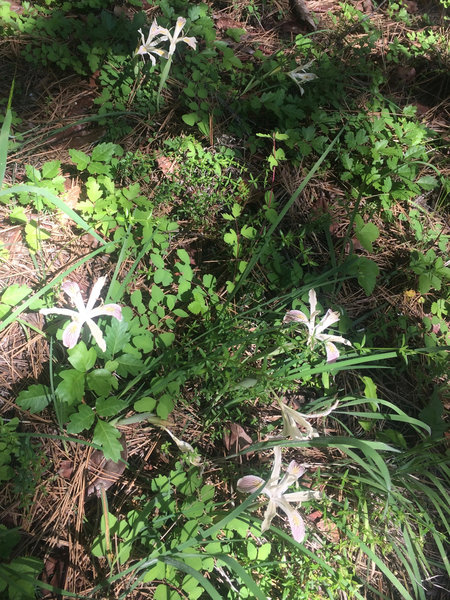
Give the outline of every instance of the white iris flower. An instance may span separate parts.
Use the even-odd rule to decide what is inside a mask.
[[[97,301],[100,295],[101,290],[106,281],[106,277],[100,277],[93,287],[89,298],[86,305],[84,304],[80,289],[77,283],[70,281],[66,281],[62,286],[63,291],[67,294],[76,308],[75,310],[60,308],[55,308],[41,309],[39,312],[44,315],[55,314],[69,316],[71,321],[64,330],[62,339],[64,346],[70,349],[76,345],[80,336],[83,325],[87,324],[97,344],[102,351],[106,351],[106,344],[100,329],[92,319],[103,315],[110,316],[122,321],[122,312],[121,307],[117,304],[107,304],[94,308],[94,305]]]
[[[340,353],[334,343],[339,343],[351,346],[351,342],[344,337],[323,333],[327,329],[333,324],[338,322],[340,317],[338,313],[329,309],[321,320],[316,325],[316,317],[319,313],[316,309],[317,303],[316,291],[312,288],[309,293],[310,313],[309,319],[302,311],[295,310],[291,310],[284,316],[284,322],[298,322],[304,325],[308,328],[308,344],[312,349],[317,341],[324,343],[327,356],[327,362],[334,362],[339,357]]]
[[[302,542],[305,535],[305,527],[304,522],[299,512],[292,507],[290,503],[298,503],[321,498],[320,492],[308,490],[290,493],[285,493],[287,489],[303,475],[306,469],[294,461],[291,461],[284,476],[280,479],[280,475],[282,454],[280,447],[274,447],[274,463],[270,479],[261,492],[267,496],[269,500],[262,525],[261,530],[262,533],[268,529],[279,508],[287,515],[289,522],[293,538],[298,542]],[[237,481],[237,488],[240,492],[253,493],[257,491],[265,481],[262,478],[254,475],[247,475]]]

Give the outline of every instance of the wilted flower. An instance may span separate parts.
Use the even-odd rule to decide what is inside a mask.
[[[201,466],[202,462],[200,457],[197,452],[192,445],[185,441],[175,436],[167,427],[162,427],[169,435],[176,444],[181,452],[186,455],[189,462],[194,466]]]
[[[323,342],[325,346],[327,357],[327,362],[334,362],[340,354],[334,343],[340,343],[351,346],[351,342],[344,337],[328,334],[322,332],[333,324],[338,322],[340,317],[338,313],[329,309],[321,320],[316,325],[315,321],[319,311],[316,310],[317,300],[315,289],[311,289],[309,293],[310,313],[309,319],[302,311],[295,310],[291,310],[284,316],[284,322],[300,322],[308,328],[308,344],[312,349],[317,341]]]
[[[301,95],[305,94],[302,84],[306,83],[318,78],[318,76],[313,73],[306,72],[310,67],[315,60],[311,60],[311,61],[304,65],[300,66],[293,70],[288,72],[288,76],[296,83],[299,88]]]
[[[186,22],[186,18],[178,17],[173,34],[166,28],[159,26],[155,19],[152,24],[146,41],[141,29],[138,30],[141,35],[142,40],[142,44],[135,54],[143,55],[148,54],[154,66],[156,63],[153,53],[168,59],[175,53],[176,45],[180,42],[184,42],[195,50],[196,48],[196,38],[192,37],[186,37],[178,38]],[[170,44],[168,52],[157,47],[161,42],[170,40]]]
[[[71,322],[67,325],[64,331],[62,340],[64,345],[69,349],[74,347],[79,339],[82,327],[86,322],[97,344],[102,351],[106,351],[106,345],[101,331],[98,326],[92,319],[102,315],[114,317],[120,321],[122,320],[122,316],[121,307],[116,304],[108,304],[93,308],[100,295],[100,292],[106,281],[106,277],[100,277],[92,289],[90,296],[86,305],[84,305],[80,289],[77,283],[70,281],[66,281],[62,286],[63,291],[68,295],[77,310],[53,308],[42,309],[38,312],[45,315],[52,314],[57,314],[71,317]]]
[[[301,413],[291,408],[284,403],[279,401],[282,413],[283,423],[283,438],[289,438],[295,440],[308,440],[320,436],[307,420],[324,417],[331,413],[339,404],[339,399],[329,408],[323,412],[312,414],[307,414]],[[305,429],[305,433],[303,433],[299,430],[298,425]]]
[[[298,542],[302,542],[305,535],[305,529],[304,522],[298,511],[293,508],[290,504],[291,502],[298,503],[315,499],[320,499],[321,495],[319,491],[304,491],[289,493],[285,493],[288,488],[303,475],[305,468],[294,461],[291,461],[284,476],[279,481],[280,475],[282,454],[280,447],[274,447],[274,463],[271,476],[268,482],[260,491],[269,498],[269,501],[261,528],[262,533],[269,528],[278,508],[279,508],[287,515],[289,522],[293,538]],[[237,481],[237,488],[240,492],[249,493],[254,493],[264,484],[264,480],[260,477],[252,475],[247,475]]]

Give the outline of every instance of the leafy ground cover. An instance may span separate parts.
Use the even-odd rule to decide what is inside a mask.
[[[300,600],[359,598],[446,599],[450,590],[447,552],[449,467],[447,441],[449,318],[448,136],[449,110],[448,2],[283,2],[79,1],[47,0],[33,3],[0,1],[1,52],[0,213],[0,408],[0,594],[6,598],[273,598]]]

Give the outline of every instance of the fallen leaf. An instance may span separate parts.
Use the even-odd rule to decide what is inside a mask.
[[[58,470],[58,475],[63,478],[66,479],[70,479],[73,473],[73,461],[69,460],[65,460],[61,461],[60,466]]]
[[[253,443],[252,440],[241,426],[235,423],[231,423],[224,431],[223,435],[223,439],[225,447],[228,453],[236,453],[241,451],[249,447]]]
[[[310,25],[313,30],[317,30],[317,26],[313,19],[312,20],[311,14],[305,0],[290,0],[291,6],[293,13],[296,17],[302,21],[306,22]]]
[[[102,489],[106,490],[119,480],[125,469],[128,455],[125,436],[123,433],[119,440],[122,445],[121,459],[118,463],[111,460],[106,460],[101,450],[95,450],[91,455],[88,466],[88,469],[92,476],[89,481],[89,485],[87,491],[87,496],[95,494],[100,497]]]

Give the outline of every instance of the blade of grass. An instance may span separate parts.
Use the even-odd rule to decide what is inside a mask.
[[[7,317],[3,320],[0,321],[0,332],[4,329],[11,323],[36,300],[47,293],[52,287],[56,285],[77,268],[98,254],[105,251],[105,246],[97,249],[75,262],[72,266],[68,268],[62,273],[57,276],[40,290],[36,292],[24,300],[24,302],[18,307]]]
[[[242,274],[233,290],[228,296],[227,300],[224,305],[221,314],[225,311],[227,307],[247,278],[263,254],[269,242],[272,235],[293,204],[315,174],[342,134],[344,128],[343,126],[330,143],[309,172],[281,210],[278,217],[264,235],[264,242],[260,248],[255,251],[246,268]]]
[[[25,184],[18,184],[0,191],[0,197],[16,193],[20,193],[27,192],[34,193],[43,197],[50,202],[78,225],[82,229],[94,237],[97,241],[103,245],[108,243],[80,216],[62,200],[46,188]]]

